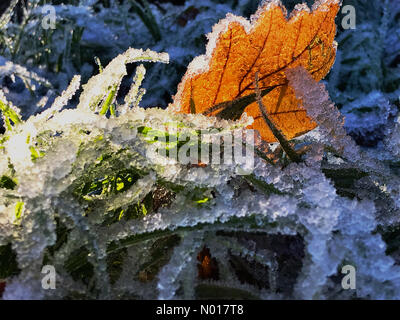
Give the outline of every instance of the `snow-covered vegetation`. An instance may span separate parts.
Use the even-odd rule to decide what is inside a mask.
[[[0,134],[0,283],[6,283],[2,299],[183,299],[201,298],[300,299],[400,299],[400,114],[400,5],[398,1],[343,1],[357,8],[357,29],[342,30],[338,14],[337,59],[328,77],[318,85],[303,68],[289,70],[287,77],[298,98],[302,99],[308,115],[318,124],[317,128],[291,141],[291,146],[301,157],[301,161],[293,161],[278,143],[264,144],[256,139],[253,170],[248,171],[248,164],[191,164],[172,161],[156,150],[178,151],[188,145],[178,137],[189,137],[197,141],[201,133],[211,136],[244,133],[253,119],[245,115],[238,121],[219,119],[198,114],[179,114],[166,109],[189,62],[204,51],[207,32],[229,12],[247,17],[256,11],[260,1],[244,0],[218,1],[141,1],[54,1],[56,29],[44,29],[42,25],[44,0],[30,1],[14,16],[16,0],[0,19],[0,110],[4,134]],[[354,266],[357,274],[356,290],[345,290],[341,284],[344,265]],[[54,266],[57,274],[55,291],[42,287],[44,265]],[[201,276],[203,252],[211,254],[211,276]],[[283,1],[291,10],[298,1]]]

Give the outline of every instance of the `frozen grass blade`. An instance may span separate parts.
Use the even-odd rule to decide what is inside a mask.
[[[134,0],[130,0],[133,9],[140,18],[145,25],[147,27],[155,41],[157,42],[161,40],[161,33],[158,25],[152,13],[147,0],[142,0],[143,6],[138,3],[138,2]]]
[[[141,87],[143,81],[146,74],[146,70],[143,64],[142,64],[137,67],[134,79],[129,92],[128,93],[125,98],[125,104],[124,108],[128,108],[132,106],[137,106],[140,101],[141,97],[140,96],[140,85]]]
[[[10,131],[14,128],[12,127],[16,125],[22,123],[19,113],[19,111],[9,102],[7,100],[2,90],[0,90],[0,110],[2,114],[3,119],[6,125],[7,130]]]

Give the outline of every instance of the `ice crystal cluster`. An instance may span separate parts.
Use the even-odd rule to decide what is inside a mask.
[[[129,48],[84,85],[77,108],[65,108],[80,86],[80,77],[75,76],[69,86],[50,108],[22,122],[17,109],[1,94],[1,112],[8,129],[0,138],[0,276],[6,283],[3,299],[109,299],[258,298],[265,299],[368,298],[389,299],[400,298],[400,270],[396,242],[399,231],[391,227],[398,225],[400,216],[398,164],[398,125],[386,144],[395,150],[382,161],[369,158],[345,133],[341,117],[322,86],[316,85],[304,70],[291,70],[289,77],[298,97],[304,100],[304,107],[321,127],[295,141],[297,150],[303,150],[303,162],[292,164],[274,144],[275,161],[256,156],[252,173],[241,169],[234,163],[200,165],[170,161],[155,150],[184,148],[186,144],[172,143],[172,135],[197,136],[201,131],[213,135],[244,130],[253,120],[247,116],[236,122],[191,114],[183,115],[156,108],[144,109],[138,106],[143,92],[141,85],[145,72],[144,65],[139,65],[129,91],[124,100],[118,98],[120,84],[127,72],[125,64],[135,62],[168,62],[168,55]],[[199,253],[206,246],[214,262],[213,276],[206,278],[199,277]],[[355,266],[357,274],[357,290],[343,290],[341,282],[343,265]],[[56,290],[42,288],[44,265],[54,266],[56,271]],[[160,136],[170,137],[164,143]]]
[[[341,27],[340,14],[337,22],[339,30],[336,40],[338,44],[338,50],[335,64],[328,78],[328,90],[333,100],[345,116],[345,128],[358,144],[368,147],[379,146],[387,133],[386,128],[391,125],[397,112],[395,105],[399,104],[400,89],[399,91],[400,77],[399,69],[400,35],[399,22],[400,6],[399,2],[390,0],[380,1],[356,0],[344,0],[343,5],[353,5],[356,13],[356,24],[355,29],[342,30]]]

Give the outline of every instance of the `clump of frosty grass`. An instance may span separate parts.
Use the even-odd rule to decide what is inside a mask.
[[[138,106],[145,90],[140,88],[145,72],[143,64],[138,67],[131,89],[120,105],[117,98],[119,86],[126,73],[126,64],[134,62],[168,62],[168,55],[129,48],[84,85],[77,109],[63,109],[80,86],[80,77],[75,77],[70,85],[48,110],[22,121],[14,107],[1,96],[1,111],[8,129],[0,138],[0,277],[6,284],[3,299],[122,298],[134,299],[229,298],[294,298],[301,299],[324,298],[400,298],[400,270],[394,258],[387,254],[387,245],[384,241],[391,227],[399,223],[399,184],[389,165],[370,160],[360,151],[355,162],[353,143],[345,134],[323,87],[315,87],[301,70],[293,70],[290,78],[299,97],[307,97],[307,89],[321,104],[321,111],[313,105],[306,107],[321,124],[322,132],[317,130],[294,141],[296,149],[307,147],[300,163],[293,163],[275,149],[276,161],[267,161],[255,153],[250,171],[246,163],[182,163],[167,156],[176,152],[198,150],[199,145],[189,143],[202,134],[243,136],[252,119],[245,116],[239,121],[227,121],[195,114],[183,115],[157,108],[143,109]],[[197,270],[197,254],[206,245],[218,266],[218,275],[210,279],[200,279]],[[356,269],[356,289],[345,290],[341,283],[341,270],[347,264]],[[54,286],[43,285],[43,266],[54,266]],[[398,152],[388,162],[395,163]],[[252,276],[243,277],[243,270]]]

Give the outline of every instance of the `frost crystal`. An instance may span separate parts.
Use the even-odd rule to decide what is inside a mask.
[[[301,162],[291,163],[278,146],[264,146],[271,159],[257,155],[239,166],[233,161],[184,163],[168,157],[176,151],[200,150],[185,137],[208,136],[200,143],[209,144],[222,135],[238,135],[240,144],[245,144],[246,128],[253,120],[245,115],[238,121],[221,120],[197,114],[178,114],[158,108],[144,109],[138,106],[143,91],[140,87],[145,73],[144,66],[138,66],[134,82],[122,106],[116,98],[127,63],[139,61],[168,61],[166,54],[130,49],[115,59],[99,74],[89,80],[80,96],[78,109],[64,108],[80,86],[80,77],[76,77],[50,108],[24,121],[17,120],[17,110],[1,95],[2,116],[10,118],[10,129],[0,136],[0,260],[5,252],[12,261],[10,270],[0,276],[7,281],[3,299],[80,299],[84,298],[147,299],[237,298],[288,299],[353,299],[400,299],[399,259],[390,239],[398,238],[398,230],[390,228],[399,223],[400,212],[398,175],[396,171],[399,143],[399,124],[390,128],[385,146],[392,148],[384,161],[366,161],[367,153],[362,153],[343,129],[343,120],[326,93],[303,69],[288,71],[289,80],[310,116],[319,124],[319,130],[291,141],[296,151],[303,150]],[[206,246],[211,253],[218,275],[206,280],[198,276],[198,252]],[[357,269],[357,291],[343,290],[340,283],[341,268],[348,263]],[[57,273],[57,290],[45,290],[41,286],[43,264],[53,265]],[[224,149],[219,147],[216,158],[224,160]],[[243,277],[244,271],[250,272],[253,278]],[[254,162],[254,171],[244,171]]]
[[[146,51],[130,48],[125,53],[118,56],[110,62],[108,66],[98,75],[91,78],[87,84],[83,86],[84,91],[77,108],[80,109],[97,108],[100,101],[106,99],[106,95],[111,91],[117,92],[123,77],[127,74],[126,69],[126,64],[136,62],[146,61],[149,62],[158,62],[169,63],[169,56],[165,53],[159,53],[149,50]]]
[[[290,85],[295,89],[297,98],[302,100],[303,106],[306,110],[308,115],[317,122],[322,134],[322,141],[330,145],[345,156],[350,160],[355,162],[359,159],[360,155],[359,149],[355,143],[347,134],[344,128],[344,117],[330,100],[329,95],[323,83],[317,84],[308,72],[302,67],[296,68],[287,70],[286,73]]]

